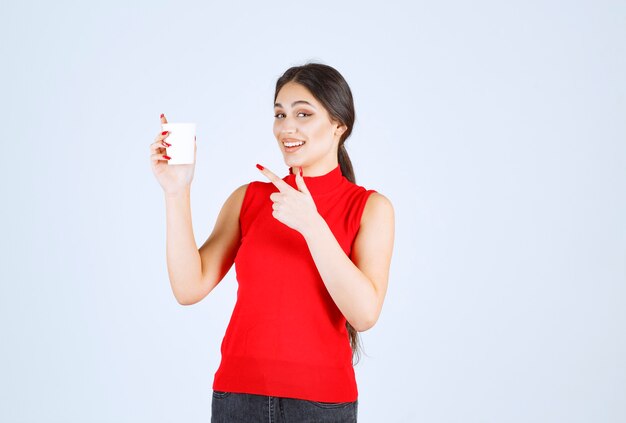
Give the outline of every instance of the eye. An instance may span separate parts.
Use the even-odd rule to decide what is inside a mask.
[[[312,116],[311,115],[310,113],[300,112],[299,111],[298,115],[304,115],[304,117]],[[282,113],[278,113],[273,116],[276,118],[280,118],[281,115],[285,115]]]

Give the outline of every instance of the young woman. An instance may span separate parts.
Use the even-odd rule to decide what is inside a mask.
[[[221,363],[214,377],[212,399],[212,422],[357,422],[358,394],[352,360],[358,354],[358,334],[372,327],[379,317],[386,292],[394,238],[394,210],[389,200],[378,192],[356,185],[352,165],[344,145],[352,130],[355,114],[351,90],[341,74],[332,67],[317,63],[289,68],[277,81],[274,99],[274,134],[290,174],[281,178],[267,168],[257,164],[264,181],[253,181],[234,190],[219,213],[214,230],[199,250],[195,244],[191,221],[190,188],[195,164],[169,166],[164,155],[168,133],[159,133],[151,147],[152,169],[165,193],[167,222],[167,262],[170,282],[176,299],[183,305],[196,304],[212,291],[234,264],[238,282],[237,300],[221,346]],[[168,122],[162,114],[161,123]]]

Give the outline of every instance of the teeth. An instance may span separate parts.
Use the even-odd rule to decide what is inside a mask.
[[[305,143],[302,141],[298,141],[300,142],[284,142],[283,144],[287,147],[291,147],[303,145]]]

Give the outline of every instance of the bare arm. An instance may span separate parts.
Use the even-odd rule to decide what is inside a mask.
[[[378,192],[374,192],[368,198],[361,218],[360,227],[354,242],[351,258],[346,255],[323,218],[319,219],[318,225],[304,235],[315,263],[329,293],[340,310],[353,327],[360,333],[374,326],[381,312],[388,283],[388,277],[393,247],[395,226],[393,206],[387,198]]]
[[[168,273],[174,296],[180,304],[184,304],[192,292],[197,289],[201,276],[201,263],[193,233],[190,203],[190,192],[189,188],[179,194],[173,195],[165,194],[166,208],[166,250]]]
[[[191,227],[191,216],[188,205],[190,201],[181,202],[187,207],[181,207],[182,212],[179,216],[179,221],[187,223],[179,228],[181,253],[176,250],[176,245],[172,244],[172,257],[177,266],[170,266],[169,237],[168,238],[168,268],[170,268],[170,279],[174,293],[179,303],[183,305],[191,305],[200,301],[209,294],[228,272],[232,266],[239,246],[241,236],[239,222],[239,212],[248,184],[244,184],[236,189],[225,202],[218,216],[213,231],[199,250],[196,246]],[[172,278],[172,268],[179,269],[181,277],[177,279]],[[174,281],[183,281],[182,284],[175,285]],[[184,236],[187,232],[187,227],[190,235]],[[189,249],[184,248],[189,243]],[[186,243],[187,239],[191,242]]]

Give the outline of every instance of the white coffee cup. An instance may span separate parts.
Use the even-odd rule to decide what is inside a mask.
[[[166,147],[166,153],[171,159],[167,160],[168,164],[190,164],[194,163],[194,156],[196,129],[196,123],[166,123],[162,125],[162,131],[169,131],[169,135],[165,138],[165,142],[172,145],[170,147]]]

